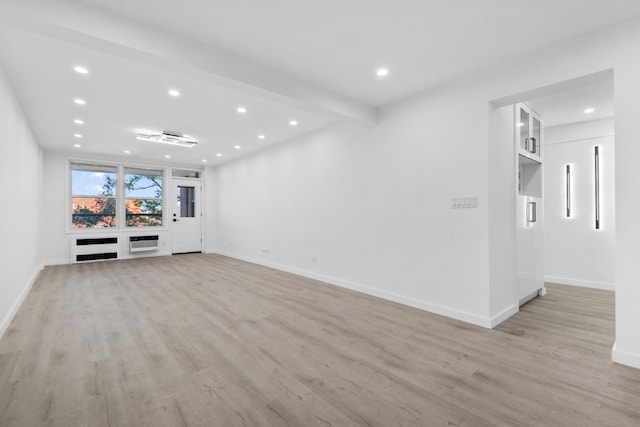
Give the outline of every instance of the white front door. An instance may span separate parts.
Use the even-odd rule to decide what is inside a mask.
[[[179,179],[173,178],[172,183],[173,189],[172,193],[171,210],[172,253],[202,252],[202,246],[201,181],[189,179]]]

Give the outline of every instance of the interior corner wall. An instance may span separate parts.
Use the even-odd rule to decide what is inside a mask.
[[[204,210],[204,245],[203,252],[208,253],[215,253],[216,251],[219,234],[219,203],[218,198],[219,192],[217,175],[215,166],[207,166],[204,171],[205,191],[206,193],[204,199],[205,203]]]
[[[615,74],[616,148],[616,216],[617,238],[616,291],[616,347],[613,360],[640,366],[640,338],[635,329],[640,320],[640,289],[637,270],[637,243],[640,239],[639,198],[628,196],[636,193],[635,176],[640,147],[637,143],[637,101],[640,97],[640,62],[637,58],[637,46],[640,41],[640,22],[635,20],[550,47],[414,96],[382,109],[379,123],[367,131],[337,126],[220,166],[215,172],[219,182],[220,238],[217,244],[222,253],[311,275],[368,292],[490,327],[496,314],[508,311],[515,302],[503,297],[491,304],[490,276],[508,277],[513,266],[490,261],[490,252],[498,249],[490,242],[489,233],[499,233],[507,243],[515,238],[512,210],[488,206],[513,195],[514,187],[499,189],[490,175],[489,104],[492,100],[511,100],[501,105],[526,100],[531,91],[589,74],[613,69]],[[478,195],[478,209],[449,209],[451,198]],[[511,192],[488,199],[491,191]],[[502,176],[512,182],[516,179],[505,169]]]
[[[72,262],[71,249],[72,242],[74,237],[118,237],[119,247],[119,259],[129,259],[156,256],[171,255],[171,237],[168,226],[146,230],[136,227],[121,229],[82,230],[77,232],[67,230],[66,226],[70,220],[67,216],[68,191],[69,159],[76,159],[88,162],[105,162],[136,166],[145,164],[133,161],[125,157],[113,156],[88,157],[82,158],[77,153],[71,152],[44,150],[43,155],[42,168],[43,174],[46,178],[43,184],[43,193],[42,200],[47,209],[42,221],[43,226],[40,240],[44,265],[68,264]],[[130,253],[128,247],[128,238],[132,235],[146,235],[148,234],[159,235],[159,247],[158,251],[148,252]],[[146,166],[163,168],[168,174],[169,166],[158,163]],[[168,175],[165,184],[170,182]]]
[[[615,160],[614,119],[610,118],[545,128],[545,166],[544,171],[545,215],[544,263],[545,281],[557,283],[612,290],[615,286],[615,248],[616,238],[615,215]],[[594,146],[599,146],[600,180],[600,229],[595,230]],[[566,215],[566,165],[571,167],[570,192],[570,217]]]
[[[71,262],[70,243],[69,237],[65,229],[67,208],[66,209],[67,192],[66,187],[67,161],[64,153],[44,150],[43,155],[43,175],[48,178],[44,181],[43,196],[44,204],[49,207],[47,215],[43,219],[43,228],[41,241],[43,254],[43,265],[50,265],[67,264]]]
[[[41,201],[41,152],[11,85],[0,64],[0,134],[4,136],[0,146],[0,182],[4,182],[3,195],[3,207],[0,211],[0,271],[2,275],[0,290],[0,337],[6,331],[12,319],[35,279],[41,267],[40,241],[39,237],[42,206]]]
[[[466,102],[467,91],[461,89],[454,98],[422,97],[380,112],[380,124],[370,129],[338,125],[218,167],[220,223],[219,251],[225,254],[284,269],[434,312],[488,327],[487,203],[486,148],[482,143],[471,143],[465,129],[449,125],[451,117],[472,117],[478,135],[487,135],[486,102]],[[478,196],[478,209],[451,209],[451,198]]]
[[[515,220],[516,214],[514,201],[516,188],[515,181],[515,148],[514,144],[515,126],[515,115],[514,104],[498,107],[490,104],[489,118],[490,122],[488,176],[489,174],[489,240],[488,245],[490,269],[489,312],[491,320],[491,326],[495,326],[519,310],[518,293],[516,286],[516,261]]]

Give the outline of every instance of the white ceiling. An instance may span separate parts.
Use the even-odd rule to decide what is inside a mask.
[[[596,79],[586,79],[580,84],[544,96],[536,97],[527,101],[530,106],[543,117],[545,127],[549,127],[573,123],[612,117],[615,115],[614,106],[614,98],[613,73],[600,73]],[[588,109],[593,109],[593,113],[584,113]]]
[[[474,71],[639,15],[640,3],[636,0],[539,0],[535,1],[491,0],[328,0],[317,2],[294,0],[193,0],[189,2],[173,0],[101,0],[0,0],[0,59],[43,147],[68,150],[76,141],[72,134],[83,133],[81,152],[120,155],[128,148],[132,157],[149,160],[170,154],[175,162],[190,164],[217,164],[316,129],[338,120],[367,125],[374,123],[377,107]],[[196,148],[165,147],[134,140],[137,128],[182,131],[201,140]],[[90,74],[82,77],[72,71],[77,63],[89,67]],[[373,73],[378,66],[389,67],[389,75],[382,80]],[[170,87],[178,88],[183,95],[175,100],[166,94]],[[71,102],[76,97],[85,97],[87,106],[80,109]],[[81,130],[71,121],[78,116],[86,121]],[[241,104],[249,111],[242,117],[234,111]],[[294,129],[287,124],[292,117],[301,123]],[[268,136],[263,142],[256,138],[261,132]]]
[[[164,161],[169,154],[172,162],[187,164],[216,163],[229,160],[311,131],[327,125],[332,119],[298,108],[196,79],[190,76],[149,66],[145,64],[76,45],[30,33],[22,34],[13,32],[10,37],[0,37],[3,64],[16,88],[40,143],[47,148],[73,150],[73,144],[80,144],[82,148],[74,151],[124,156],[124,150],[130,150],[130,157]],[[179,147],[136,140],[137,131],[144,129],[158,131],[168,130],[181,132],[195,138],[199,143],[194,147]],[[77,64],[81,64],[91,70],[88,75],[80,75],[72,69]],[[170,88],[178,89],[181,95],[176,98],[167,95]],[[80,106],[74,103],[75,97],[86,100],[86,105]],[[237,106],[244,106],[248,111],[244,114],[237,114]],[[74,123],[75,118],[83,120],[85,125],[78,126]],[[288,124],[293,118],[298,124],[295,128]],[[73,136],[77,133],[82,134],[81,140]],[[258,138],[262,133],[264,140]]]
[[[333,0],[312,1],[290,0],[197,0],[186,3],[182,0],[83,0],[83,1],[208,44],[226,49],[301,79],[310,81],[364,103],[379,106],[462,75],[629,18],[640,13],[640,0],[630,0]],[[389,66],[390,77],[381,82],[372,72],[379,66]]]

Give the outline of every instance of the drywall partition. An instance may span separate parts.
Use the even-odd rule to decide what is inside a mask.
[[[546,129],[544,185],[545,191],[545,281],[613,290],[615,281],[615,165],[614,122],[612,118],[552,127]],[[595,230],[594,161],[594,146],[599,146],[600,174],[600,229]],[[567,201],[566,168],[568,164],[570,168],[569,192],[570,210],[567,217]]]
[[[39,248],[40,214],[42,210],[41,191],[41,157],[39,147],[2,67],[0,65],[0,133],[3,137],[0,146],[0,182],[4,183],[2,208],[0,212],[0,272],[2,276],[0,280],[0,337],[4,334],[21,303],[26,296],[40,269],[41,257]]]
[[[502,292],[514,266],[489,260],[500,241],[489,239],[489,230],[510,245],[514,237],[512,210],[501,208],[508,187],[510,198],[514,187],[498,184],[503,180],[515,180],[509,166],[491,172],[495,147],[489,141],[489,102],[499,99],[498,107],[529,99],[532,91],[603,70],[615,70],[616,122],[616,182],[618,195],[634,194],[635,169],[640,152],[636,139],[637,101],[640,97],[640,63],[636,52],[640,37],[640,22],[634,21],[560,44],[425,92],[381,109],[379,124],[367,130],[335,127],[218,167],[215,174],[219,187],[219,252],[322,278],[333,278],[333,282],[490,327],[518,303],[507,297],[494,298],[494,294]],[[640,239],[639,198],[617,197],[617,317],[615,360],[640,367],[640,338],[634,330],[640,322],[640,289],[637,270],[637,243]],[[452,197],[478,196],[477,209],[449,209]]]
[[[489,178],[489,219],[488,223],[489,231],[489,259],[490,267],[489,280],[490,284],[489,295],[489,311],[492,321],[492,327],[519,311],[516,273],[516,241],[514,232],[516,228],[515,220],[516,216],[515,202],[516,184],[514,179],[515,173],[515,105],[508,105],[500,107],[491,104],[489,108],[489,119],[490,123],[488,172]]]
[[[223,253],[283,268],[484,326],[490,326],[488,315],[487,210],[486,174],[487,152],[481,136],[487,134],[486,102],[477,100],[475,104],[465,102],[469,92],[461,89],[452,100],[436,96],[418,98],[380,113],[380,124],[370,129],[336,126],[218,168],[220,223],[219,250]],[[478,108],[485,113],[475,118],[479,136],[471,145],[466,130],[449,119],[453,116],[464,117]],[[451,197],[476,197],[480,208],[451,209]]]
[[[218,187],[218,182],[215,178],[215,166],[206,166],[204,173],[204,179],[206,183],[205,189],[204,200],[205,204],[204,209],[205,214],[204,233],[204,241],[203,252],[208,253],[215,253],[217,245],[218,233],[219,228],[218,209],[219,204],[218,199],[219,192]]]

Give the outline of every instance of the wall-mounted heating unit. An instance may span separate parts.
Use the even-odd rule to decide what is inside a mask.
[[[73,263],[114,259],[119,259],[118,237],[98,237],[96,238],[76,238],[72,239],[72,246],[71,250]]]
[[[159,235],[149,235],[147,236],[133,236],[129,237],[129,252],[132,253],[154,251],[159,249]]]

